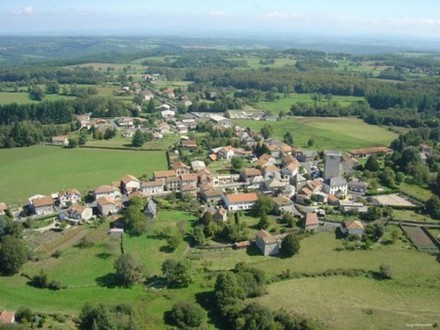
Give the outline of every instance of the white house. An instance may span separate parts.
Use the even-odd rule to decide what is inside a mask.
[[[163,180],[154,180],[156,181],[142,182],[141,181],[140,190],[148,196],[152,196],[159,195],[164,193],[164,185],[165,185]]]
[[[67,189],[62,191],[61,190],[58,194],[58,198],[59,204],[61,207],[69,207],[69,206],[77,204],[81,199],[81,195],[79,191],[75,189]]]
[[[223,158],[228,160],[234,157],[235,155],[235,151],[233,147],[231,146],[226,146],[222,148],[218,151],[219,156]]]
[[[29,199],[29,210],[36,215],[46,215],[50,214],[54,212],[54,202],[52,198],[53,197],[41,195],[35,195]]]
[[[251,208],[255,204],[258,199],[258,197],[256,193],[238,193],[234,194],[227,194],[223,196],[223,200],[225,204],[227,210],[232,211],[243,210],[247,210]]]
[[[104,215],[109,215],[117,213],[118,211],[122,209],[122,202],[119,200],[115,200],[111,198],[107,197],[101,197],[97,199],[97,208],[100,213]]]
[[[126,175],[121,178],[120,186],[122,191],[128,194],[132,192],[140,189],[140,180],[139,180],[135,177],[131,175]]]
[[[344,178],[340,177],[336,177],[325,180],[324,183],[323,189],[327,194],[331,194],[335,196],[346,196],[348,191],[348,186],[347,182]]]
[[[364,227],[361,222],[356,220],[357,221],[344,221],[341,226],[341,232],[344,234],[354,235],[361,236],[364,234]]]
[[[93,215],[93,209],[87,206],[78,205],[74,205],[70,207],[69,207],[65,213],[64,216],[63,220],[65,220],[71,224],[75,225],[79,223],[83,220],[90,220]]]
[[[161,111],[161,117],[165,119],[167,119],[175,117],[175,111],[171,110],[163,110],[165,111]]]
[[[116,187],[108,185],[104,185],[98,187],[92,192],[93,196],[96,200],[102,197],[108,197],[112,199],[120,199],[121,195],[120,191]]]
[[[52,139],[52,144],[57,145],[63,146],[67,146],[69,143],[68,137],[63,135],[64,136],[53,136]]]

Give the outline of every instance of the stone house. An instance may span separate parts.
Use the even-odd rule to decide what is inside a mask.
[[[280,253],[282,241],[287,235],[287,234],[272,235],[265,230],[259,230],[256,234],[255,242],[257,246],[263,254],[264,256],[277,255]]]

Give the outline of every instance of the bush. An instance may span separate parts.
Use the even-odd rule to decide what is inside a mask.
[[[170,315],[171,321],[179,328],[183,329],[194,328],[198,327],[203,323],[205,316],[205,312],[200,306],[193,303],[185,302],[180,302],[175,304],[172,309]]]
[[[293,233],[290,234],[284,238],[281,244],[281,253],[282,255],[290,257],[299,252],[300,246],[299,240],[297,236]]]
[[[20,307],[15,314],[15,320],[19,323],[30,323],[32,320],[33,316],[32,312],[29,308],[25,307]]]

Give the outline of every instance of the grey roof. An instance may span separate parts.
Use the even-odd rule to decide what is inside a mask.
[[[328,179],[324,182],[328,185],[332,187],[335,186],[347,185],[347,182],[344,178],[340,177],[336,177]]]
[[[153,216],[154,218],[156,215],[157,211],[157,207],[156,203],[152,200],[150,200],[147,204],[144,210],[144,214]]]

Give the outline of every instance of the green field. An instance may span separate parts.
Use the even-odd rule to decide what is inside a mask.
[[[155,170],[167,169],[167,165],[164,152],[147,152],[104,150],[92,149],[65,149],[60,147],[42,146],[35,146],[28,148],[0,149],[0,200],[7,203],[14,203],[23,202],[32,195],[37,193],[48,194],[64,188],[75,188],[85,192],[98,185],[107,184],[119,179],[123,175],[129,173],[134,175],[151,174]]]
[[[37,103],[41,101],[39,101],[31,100],[28,93],[22,92],[0,92],[0,105],[14,103],[22,104],[33,103]],[[55,94],[48,94],[44,99],[44,100],[53,101],[61,99],[73,99],[74,97],[67,96]]]
[[[432,193],[429,189],[422,187],[418,185],[406,183],[402,183],[399,185],[399,189],[404,193],[418,200],[425,201],[432,197]]]
[[[288,97],[284,97],[282,93],[277,94],[280,98],[279,100],[272,102],[260,101],[256,103],[255,108],[263,110],[270,110],[273,114],[277,114],[282,111],[286,113],[290,112],[290,108],[294,103],[301,102],[308,104],[313,104],[315,101],[312,99],[310,94],[292,94]],[[331,102],[338,102],[341,107],[346,107],[350,105],[354,102],[365,100],[363,97],[347,96],[332,96],[330,103]],[[321,103],[325,105],[328,101],[322,99]]]
[[[295,146],[307,149],[323,150],[334,149],[345,151],[350,149],[377,146],[388,146],[397,135],[381,127],[367,124],[360,119],[352,118],[333,118],[311,117],[297,117],[293,118],[289,118],[274,122],[247,120],[234,120],[235,123],[243,127],[247,127],[259,131],[265,124],[272,125],[274,132],[274,137],[281,139],[287,131],[291,132],[294,138]],[[307,147],[307,142],[312,136],[316,143],[310,148]]]
[[[119,136],[109,140],[90,140],[85,144],[89,147],[116,148],[131,148],[132,138],[124,138]],[[145,150],[158,150],[156,149],[167,150],[171,146],[175,144],[180,137],[174,134],[173,134],[165,135],[163,139],[148,142],[144,143],[140,149]]]

